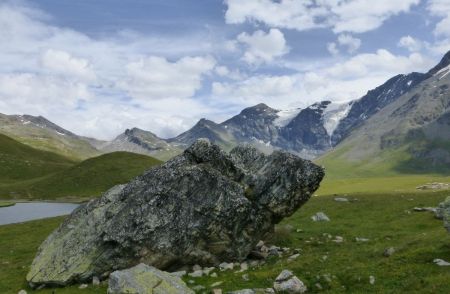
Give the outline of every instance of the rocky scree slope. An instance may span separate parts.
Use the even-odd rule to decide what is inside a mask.
[[[322,168],[286,152],[277,151],[268,156],[249,146],[238,146],[228,154],[207,140],[198,140],[180,155],[160,166],[154,168],[127,184],[114,187],[100,198],[81,206],[72,213],[57,230],[52,233],[40,247],[26,278],[34,288],[39,285],[66,285],[70,283],[88,281],[94,276],[103,277],[112,270],[128,268],[141,262],[162,269],[168,269],[187,264],[216,265],[222,261],[244,260],[259,241],[267,234],[273,231],[274,225],[293,213],[310,198],[319,185],[324,175]]]

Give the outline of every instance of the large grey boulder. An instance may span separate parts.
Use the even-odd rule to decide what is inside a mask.
[[[80,206],[44,242],[40,247],[27,276],[31,286],[46,285],[65,285],[75,282],[90,281],[93,276],[102,276],[114,270],[128,268],[141,262],[162,269],[173,269],[186,264],[216,265],[223,261],[242,261],[265,235],[273,231],[274,225],[293,213],[306,202],[318,187],[324,175],[323,169],[310,162],[285,152],[276,151],[270,155],[265,155],[248,146],[235,147],[228,155],[215,145],[204,139],[197,141],[182,154],[160,166],[152,169],[125,185],[116,186],[97,199]]]
[[[130,269],[115,271],[110,275],[107,294],[146,294],[150,293],[157,294],[157,293],[164,294],[194,294],[194,291],[188,288],[186,284],[178,277],[175,277],[169,273],[161,271],[153,267],[144,264],[140,264]]]
[[[438,206],[435,213],[436,218],[442,219],[444,222],[444,226],[450,234],[450,196],[448,197],[447,197],[445,201],[441,202]]]

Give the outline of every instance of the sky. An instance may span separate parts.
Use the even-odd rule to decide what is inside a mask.
[[[103,139],[112,139],[127,128],[138,127],[152,132],[163,138],[173,137],[193,126],[201,117],[220,122],[240,112],[243,108],[263,103],[277,109],[302,108],[321,100],[341,102],[359,98],[391,77],[415,71],[424,72],[433,67],[450,48],[450,0],[438,0],[212,0],[0,0],[0,113],[41,115],[77,134]]]

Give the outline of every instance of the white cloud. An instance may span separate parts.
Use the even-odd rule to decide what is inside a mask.
[[[434,31],[435,35],[443,37],[450,38],[450,2],[447,0],[429,0],[427,8],[430,14],[434,15],[442,19],[436,24]]]
[[[274,58],[282,56],[289,52],[289,48],[286,43],[283,33],[277,29],[272,29],[267,33],[259,30],[250,35],[244,32],[237,36],[237,41],[246,45],[247,48],[244,54],[243,58],[247,63],[252,64],[259,64],[265,62],[270,62],[274,60]]]
[[[423,45],[422,41],[419,40],[412,37],[408,35],[403,37],[399,40],[398,45],[400,47],[405,48],[411,52],[416,52],[421,50],[423,46]]]
[[[392,77],[400,73],[409,73],[413,71],[426,71],[434,65],[433,61],[428,59],[417,53],[407,56],[395,55],[383,48],[374,53],[357,55],[345,61],[331,65],[325,64],[313,71],[302,72],[297,74],[276,76],[272,75],[259,75],[231,83],[214,83],[213,90],[216,99],[233,99],[238,103],[248,106],[261,102],[281,108],[296,107],[303,107],[317,101],[327,99],[335,101],[347,101],[361,97],[370,89],[377,87]],[[304,68],[303,64],[299,69]]]
[[[67,52],[58,50],[49,49],[44,52],[41,58],[41,62],[43,67],[55,74],[60,74],[64,76],[72,76],[83,80],[90,81],[95,80],[96,76],[94,72],[90,63],[86,59],[73,57],[72,55]]]
[[[125,90],[129,92],[130,96],[140,101],[151,101],[155,99],[162,99],[175,98],[184,99],[192,97],[201,87],[202,76],[212,70],[215,64],[215,60],[211,57],[185,57],[175,62],[170,62],[163,57],[151,56],[130,63],[126,66],[128,75],[126,81],[121,85]]]
[[[234,24],[248,22],[262,22],[272,27],[294,29],[302,31],[314,28],[332,28],[334,32],[338,33],[345,32],[351,32],[360,33],[369,31],[380,27],[386,20],[395,15],[409,11],[412,6],[418,4],[421,0],[401,0],[397,1],[387,0],[370,1],[362,0],[333,0],[329,1],[325,0],[314,1],[310,0],[281,0],[277,1],[269,0],[225,0],[228,7],[225,18],[227,23]]]
[[[356,38],[349,34],[340,34],[338,37],[337,42],[328,43],[327,46],[328,51],[333,55],[337,55],[341,52],[340,51],[338,47],[345,48],[346,51],[351,54],[355,53],[360,47],[361,45],[361,40],[358,38]]]

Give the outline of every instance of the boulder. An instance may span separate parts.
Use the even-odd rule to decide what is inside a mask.
[[[63,286],[71,283],[90,281],[93,276],[102,276],[114,270],[124,269],[143,262],[161,269],[176,269],[183,265],[217,265],[225,261],[244,261],[257,243],[274,230],[274,224],[291,215],[310,198],[319,185],[324,175],[323,169],[313,163],[286,152],[278,151],[266,155],[249,146],[238,146],[228,154],[207,140],[200,139],[178,156],[159,166],[151,169],[127,184],[114,187],[99,198],[78,207],[41,245],[26,278],[32,287],[44,284],[48,286],[58,285]]]
[[[292,272],[288,270],[283,270],[276,279],[273,288],[274,288],[276,292],[287,293],[304,293],[307,291],[307,287],[304,284],[298,277],[294,276]]]
[[[129,269],[119,271],[115,271],[110,275],[108,287],[108,294],[145,294],[149,293],[174,294],[185,294],[194,293],[194,291],[188,288],[186,284],[179,278],[174,276],[169,273],[161,271],[153,267],[144,264],[140,264]]]
[[[318,212],[310,218],[312,219],[312,220],[316,222],[329,221],[330,221],[329,217],[324,213],[322,212]]]
[[[444,227],[448,230],[446,231],[450,232],[450,196],[448,197],[447,197],[445,201],[441,202],[438,206],[435,213],[435,217],[444,221]]]

